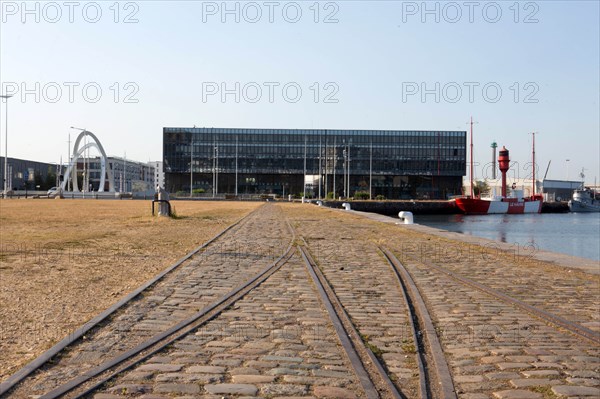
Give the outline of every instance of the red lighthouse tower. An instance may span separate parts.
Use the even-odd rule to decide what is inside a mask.
[[[509,169],[510,160],[509,157],[509,151],[504,145],[499,152],[498,160],[499,168],[501,172],[502,176],[502,197],[507,197],[506,174]]]

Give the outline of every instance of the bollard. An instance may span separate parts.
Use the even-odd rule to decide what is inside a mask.
[[[323,205],[322,201],[319,200],[315,203],[319,206],[322,206]]]
[[[342,206],[344,209],[348,211],[351,210],[351,205],[348,203],[343,203]]]
[[[158,212],[159,216],[170,216],[171,211],[170,206],[169,200],[169,196],[168,192],[164,189],[158,186],[156,187],[157,191],[159,204],[159,208]]]
[[[412,212],[406,211],[400,211],[398,215],[400,219],[401,220],[402,220],[404,224],[413,224],[414,222],[413,216]]]

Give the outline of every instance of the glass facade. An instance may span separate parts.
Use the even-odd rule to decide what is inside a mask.
[[[232,129],[224,128],[182,128],[164,127],[163,132],[163,155],[166,189],[172,192],[190,190],[190,173],[193,168],[193,187],[212,192],[217,187],[218,194],[298,194],[304,191],[304,182],[307,196],[317,197],[320,190],[322,197],[331,192],[342,196],[351,196],[358,192],[372,192],[372,196],[382,195],[389,199],[400,198],[441,198],[461,193],[462,181],[466,168],[466,131],[395,131],[349,130]],[[235,177],[237,170],[237,186]],[[349,187],[349,195],[345,191]]]

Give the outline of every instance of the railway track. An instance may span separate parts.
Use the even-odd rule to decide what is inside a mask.
[[[319,216],[306,212],[287,211],[296,218],[300,233],[311,243],[311,250],[323,266],[324,272],[363,331],[371,329],[370,325],[377,324],[377,314],[353,310],[353,301],[367,297],[361,289],[348,290],[348,285],[369,285],[369,276],[361,273],[359,279],[348,279],[349,283],[340,282],[350,268],[353,274],[360,270],[358,265],[368,259],[375,262],[366,241],[392,256],[392,251],[403,257],[402,265],[415,282],[424,299],[433,323],[428,327],[420,326],[419,331],[425,336],[431,331],[437,335],[454,384],[455,395],[478,397],[522,397],[541,398],[545,395],[584,397],[600,395],[597,383],[600,373],[600,353],[594,323],[597,318],[597,300],[594,309],[593,298],[598,292],[593,289],[578,308],[578,299],[587,287],[598,287],[593,276],[588,277],[552,266],[535,264],[512,254],[489,251],[486,247],[468,249],[474,253],[467,253],[460,243],[436,242],[423,234],[414,236],[404,229],[363,221],[356,217],[337,217],[338,212],[322,209]],[[371,267],[373,273],[378,274],[380,281],[389,279],[382,269]],[[435,369],[435,360],[425,355],[425,366]],[[389,371],[395,372],[392,357],[384,358]],[[425,382],[431,387],[438,385],[434,380]],[[426,259],[439,259],[433,262],[422,261]],[[323,227],[323,219],[327,220],[327,228]],[[366,321],[369,316],[374,316],[372,321]],[[394,350],[390,345],[383,350]],[[380,289],[389,285],[379,284]]]
[[[433,323],[417,287],[407,271],[387,249],[379,248],[393,271],[401,294],[401,298],[409,314],[411,335],[416,349],[416,358],[419,374],[419,398],[457,398],[453,382],[440,342],[433,327]],[[360,332],[354,324],[328,280],[307,250],[308,244],[303,239],[304,247],[299,247],[310,275],[329,313],[343,346],[353,365],[369,398],[381,397],[402,398],[407,397],[391,379],[384,361],[378,358],[360,336]],[[427,359],[431,359],[432,363],[429,367]]]
[[[600,332],[592,330],[582,325],[540,308],[529,304],[523,301],[506,294],[498,289],[486,285],[434,263],[416,259],[411,256],[407,257],[414,262],[419,262],[431,269],[432,269],[449,277],[463,285],[470,287],[489,295],[505,303],[518,308],[552,325],[560,331],[567,331],[577,336],[585,339],[596,345],[600,345]],[[390,251],[384,250],[387,256],[393,256]],[[401,263],[396,260],[398,264]]]
[[[286,252],[275,261],[245,283],[231,291],[217,301],[206,307],[196,314],[165,331],[140,344],[115,358],[108,360],[94,369],[87,372],[83,375],[72,380],[41,396],[40,399],[52,399],[60,397],[68,393],[71,398],[81,398],[85,397],[116,377],[158,353],[215,317],[264,281],[286,263],[293,251],[291,243]]]
[[[266,204],[229,226],[210,240],[191,252],[157,276],[59,342],[53,347],[0,384],[0,397],[27,397],[55,392],[52,397],[58,397],[66,380],[84,382],[95,376],[102,374],[101,368],[114,361],[112,367],[133,356],[137,348],[141,351],[159,343],[182,328],[192,324],[192,318],[208,315],[217,304],[226,303],[279,265],[274,261],[268,269],[263,266],[270,263],[283,245],[289,245],[293,238],[287,224],[282,223],[275,207]],[[223,260],[236,267],[226,271],[222,270]],[[248,272],[254,277],[248,279],[243,278]],[[189,300],[180,301],[181,297]]]
[[[169,350],[174,345],[197,333],[200,329],[221,316],[278,272],[293,258],[295,250],[294,241],[295,233],[289,224],[287,225],[291,238],[285,251],[269,265],[263,268],[242,284],[238,285],[194,314],[132,346],[114,356],[106,356],[93,367],[88,367],[72,377],[63,381],[63,374],[51,367],[44,369],[31,370],[37,373],[49,372],[60,383],[45,391],[38,396],[43,399],[92,397],[97,392],[101,392],[122,376]],[[403,398],[408,397],[397,384],[393,382],[384,362],[376,355],[365,341],[327,279],[310,254],[307,243],[303,240],[303,244],[297,246],[306,267],[305,282],[295,282],[294,285],[304,285],[307,280],[312,281],[347,358],[358,385],[362,388],[357,396],[369,398]],[[419,398],[454,397],[451,378],[438,375],[439,367],[428,369],[425,359],[428,355],[425,348],[438,341],[430,335],[426,340],[420,340],[421,326],[431,323],[426,312],[420,307],[418,312],[413,312],[414,303],[423,304],[412,281],[406,281],[406,275],[398,272],[394,263],[390,260],[389,265],[397,274],[397,287],[401,290],[406,309],[411,315],[412,336],[415,346],[419,348],[417,355],[421,377]],[[8,389],[3,394],[19,397],[30,392],[22,389],[12,390]],[[220,245],[214,253],[227,263],[227,251]],[[432,389],[430,385],[433,380],[440,384]],[[96,334],[96,338],[102,338],[101,334]],[[77,352],[78,348],[72,348],[72,352]],[[193,254],[185,258],[191,259]],[[408,285],[413,289],[405,289]],[[439,361],[434,354],[433,358]]]
[[[484,285],[492,290],[500,292],[520,303],[523,308],[529,306],[542,312],[550,313],[568,322],[584,327],[585,334],[592,337],[600,332],[600,278],[574,269],[535,260],[532,256],[535,251],[534,247],[514,243],[510,250],[502,251],[492,242],[482,246],[471,244],[463,244],[443,238],[434,238],[429,240],[416,238],[409,243],[399,241],[392,238],[387,245],[393,248],[401,259],[412,262],[421,262],[428,267],[432,265],[441,267],[440,271],[450,276],[455,275],[467,278],[472,286],[479,284]],[[589,330],[596,331],[594,335]]]
[[[144,394],[193,395],[295,396],[381,398],[456,398],[465,393],[489,393],[508,386],[508,381],[488,381],[482,376],[497,367],[520,367],[527,371],[526,359],[540,357],[534,367],[542,373],[553,367],[569,368],[571,362],[592,358],[598,343],[596,333],[436,264],[407,256],[402,263],[393,253],[397,248],[364,239],[354,240],[347,227],[340,228],[339,237],[329,242],[305,232],[315,230],[306,223],[292,227],[278,207],[267,204],[179,262],[158,281],[148,285],[122,305],[55,354],[3,393],[5,397],[78,398],[135,396]],[[494,325],[514,317],[530,321],[568,360],[558,365],[549,361],[560,358],[547,350],[550,346],[516,345],[512,337],[490,340],[486,336],[452,337],[442,334],[444,322],[456,319],[455,314],[462,314],[464,326],[477,326],[484,322]],[[137,336],[132,341],[118,331],[125,321],[126,333]],[[576,351],[575,336],[588,342]],[[513,389],[523,383],[510,372]],[[117,346],[117,350],[103,351],[109,345]],[[587,396],[581,388],[575,396]],[[89,357],[101,351],[101,357]],[[358,259],[351,250],[362,254]]]

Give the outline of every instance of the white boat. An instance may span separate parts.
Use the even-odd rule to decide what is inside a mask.
[[[594,193],[589,189],[583,189],[579,190],[575,190],[573,194],[573,198],[569,200],[568,205],[571,212],[600,212],[600,200],[594,199]]]

